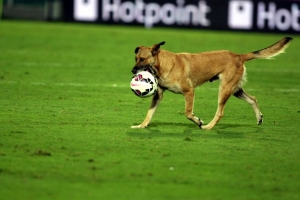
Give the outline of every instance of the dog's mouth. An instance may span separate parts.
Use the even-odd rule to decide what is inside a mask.
[[[156,74],[154,70],[150,67],[145,68],[143,71],[146,71],[152,74],[153,75],[155,75]]]
[[[139,67],[139,69],[135,68],[133,68],[132,73],[135,74],[141,71],[146,71],[150,73],[154,76],[156,75],[156,73],[152,68],[152,67],[148,65],[148,66],[143,67]]]

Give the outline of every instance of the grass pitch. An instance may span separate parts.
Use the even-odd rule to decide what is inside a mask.
[[[265,48],[286,35],[220,32],[195,30],[158,29],[146,30],[144,28],[57,23],[37,23],[10,21],[1,21],[0,28],[0,199],[171,199],[300,199],[300,139],[299,135],[300,109],[300,80],[299,55],[300,37],[295,35],[287,53],[279,56],[274,60],[255,60],[246,63],[248,79],[245,90],[257,97],[264,117],[264,124],[257,126],[253,109],[244,102],[232,97],[226,105],[224,118],[210,131],[199,130],[196,125],[186,119],[184,112],[184,101],[182,96],[167,92],[150,125],[147,129],[132,130],[129,126],[140,123],[144,119],[151,99],[139,99],[130,91],[129,84],[132,75],[130,71],[134,64],[134,50],[136,46],[143,45],[148,46],[165,40],[166,44],[162,48],[175,52],[193,52],[226,49],[239,53],[244,53]],[[195,114],[207,123],[213,118],[217,105],[218,81],[200,86],[196,91]]]

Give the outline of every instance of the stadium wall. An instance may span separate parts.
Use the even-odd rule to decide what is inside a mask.
[[[300,1],[294,0],[230,0],[228,1],[222,0],[136,0],[132,1],[128,0],[66,0],[64,8],[65,17],[64,20],[69,21],[112,24],[135,25],[140,25],[149,28],[158,26],[190,28],[201,29],[230,30],[267,32],[300,33]]]

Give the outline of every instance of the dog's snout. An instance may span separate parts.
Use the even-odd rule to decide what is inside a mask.
[[[134,75],[135,74],[137,73],[137,70],[135,66],[131,71]]]

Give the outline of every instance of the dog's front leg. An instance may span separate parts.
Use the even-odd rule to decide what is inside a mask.
[[[152,99],[151,105],[147,113],[146,117],[143,122],[139,125],[133,126],[130,127],[133,128],[146,128],[150,122],[159,104],[163,97],[163,94],[164,90],[159,87],[158,88],[158,89],[156,93],[154,95]]]
[[[194,89],[192,89],[189,91],[184,93],[185,101],[185,113],[187,118],[195,123],[201,128],[201,127],[203,123],[203,121],[199,119],[199,118],[195,116],[193,112],[194,102]]]

